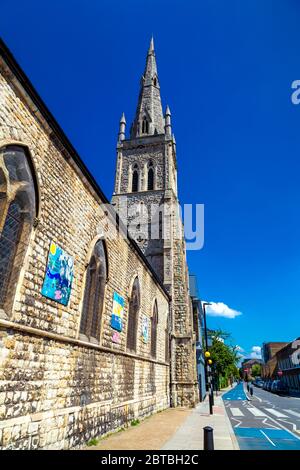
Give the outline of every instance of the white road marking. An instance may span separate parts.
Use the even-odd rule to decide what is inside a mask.
[[[256,395],[255,398],[258,399],[261,403],[262,401],[262,399]]]
[[[239,424],[237,424],[233,427],[236,428],[240,426],[242,422],[243,421],[241,421],[236,418],[230,418],[233,420],[237,422]]]
[[[276,447],[275,443],[261,430],[260,431],[272,445]]]
[[[278,430],[279,429],[280,429],[279,427],[274,425],[275,424],[271,424],[267,421],[271,418],[266,418],[261,422],[264,424],[268,427],[271,427]]]
[[[289,429],[285,426],[277,421],[273,418],[269,416],[268,419],[272,421],[281,428],[285,430],[295,438],[299,440],[300,440],[300,437],[295,434]]]
[[[297,428],[295,423],[290,422],[285,419],[281,418],[279,418],[280,421],[284,423],[292,425],[292,428],[294,432],[298,432]]]
[[[253,407],[249,407],[248,409],[254,416],[259,417],[266,417],[267,415],[257,408]]]
[[[300,418],[300,413],[294,411],[294,410],[293,410],[286,409],[282,411],[286,411],[284,412],[288,413],[292,415]]]
[[[266,411],[270,413],[279,418],[287,418],[287,416],[278,411],[274,409],[269,408],[265,408]]]
[[[233,416],[244,416],[243,412],[238,408],[230,408],[231,412]]]

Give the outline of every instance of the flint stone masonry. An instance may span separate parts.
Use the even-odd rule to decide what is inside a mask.
[[[168,107],[164,118],[162,110],[153,41],[152,39],[147,57],[145,71],[142,79],[136,114],[131,129],[130,138],[126,139],[124,120],[120,123],[122,136],[117,145],[117,158],[115,186],[112,202],[122,218],[122,205],[126,199],[128,210],[127,224],[131,234],[162,281],[172,299],[170,320],[172,337],[171,344],[171,400],[173,406],[195,406],[198,400],[198,389],[196,365],[195,334],[193,328],[193,312],[190,304],[188,270],[182,222],[179,215],[179,206],[177,188],[176,144],[171,132],[170,111]],[[163,213],[163,226],[167,225],[167,233],[162,230],[159,240],[150,236],[154,227],[161,224],[156,219],[153,225],[152,211],[154,203]],[[148,169],[151,162],[154,172],[154,190],[148,190],[147,185]],[[136,166],[139,177],[138,190],[133,192],[132,175]],[[141,133],[144,118],[149,122],[149,130]],[[145,221],[141,216],[141,202],[148,216]]]
[[[122,228],[117,239],[110,239],[106,234],[107,217],[100,206],[105,200],[81,165],[77,161],[45,111],[33,102],[32,91],[25,76],[22,86],[14,69],[22,73],[11,57],[3,52],[0,64],[0,149],[11,144],[25,146],[30,154],[38,187],[39,210],[35,226],[32,231],[10,311],[2,312],[0,320],[0,443],[1,449],[58,449],[79,448],[89,440],[127,425],[134,419],[144,417],[169,406],[169,363],[165,362],[166,333],[169,310],[169,298],[162,285],[135,244],[122,236]],[[90,344],[79,340],[79,329],[84,291],[86,268],[93,245],[100,236],[105,238],[108,261],[108,279],[106,285],[99,344]],[[74,257],[74,279],[69,303],[66,307],[42,296],[41,291],[51,239]],[[139,277],[141,289],[141,305],[137,328],[137,349],[135,354],[129,354],[126,350],[128,303],[131,284],[135,276]],[[145,344],[141,338],[141,316],[145,314],[150,320],[155,298],[158,304],[157,355],[152,359],[150,347],[151,339]],[[114,291],[125,299],[123,326],[118,345],[112,342],[113,331],[110,325]]]

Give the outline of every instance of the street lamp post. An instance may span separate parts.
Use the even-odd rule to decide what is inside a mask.
[[[208,352],[208,338],[207,331],[206,312],[206,308],[204,308],[208,305],[212,305],[208,302],[204,302],[202,303],[203,311],[204,326],[205,344],[205,351]],[[207,363],[207,359],[206,357],[205,366],[205,375],[206,389],[207,393],[209,391],[208,380],[208,372]]]
[[[206,315],[206,311],[205,307],[208,305],[212,305],[208,302],[205,302],[202,304],[203,308],[204,327],[205,339],[205,360],[206,358],[205,365],[206,390],[209,394],[209,406],[210,414],[213,414],[213,407],[214,401],[212,385],[211,380],[211,369],[212,361],[210,358],[210,354],[208,350],[208,337],[207,328]]]
[[[206,308],[204,307],[211,305],[211,303],[207,302],[203,302],[202,304],[204,316],[203,314],[204,321],[204,325],[205,339],[205,345],[207,351],[208,349],[208,338],[207,331],[206,314]]]

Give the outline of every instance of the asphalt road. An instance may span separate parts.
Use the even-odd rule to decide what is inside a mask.
[[[245,385],[241,383],[227,393],[223,395],[226,410],[239,444],[241,450],[300,450],[300,398],[295,398],[284,396],[279,396],[263,390],[253,387],[254,395],[250,398],[249,394],[247,394]]]

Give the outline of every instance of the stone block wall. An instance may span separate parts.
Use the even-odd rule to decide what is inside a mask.
[[[10,312],[2,312],[0,320],[0,443],[1,449],[16,448],[28,449],[80,447],[90,439],[128,424],[134,418],[140,418],[169,406],[169,364],[165,362],[166,330],[169,311],[169,298],[137,248],[120,234],[112,239],[106,231],[108,219],[100,205],[104,201],[62,143],[59,136],[45,121],[43,112],[37,108],[5,61],[0,59],[0,148],[12,144],[23,145],[28,149],[37,180],[39,209],[35,226],[32,231]],[[105,239],[108,261],[108,276],[99,342],[91,344],[78,339],[87,263],[94,243],[100,236]],[[41,292],[50,244],[52,240],[74,258],[74,278],[69,305],[64,306],[42,296]],[[137,330],[137,349],[135,355],[126,351],[127,320],[130,288],[134,276],[138,276],[141,288],[141,302]],[[158,304],[158,334],[156,359],[150,356],[150,341],[143,343],[141,335],[141,318],[145,315],[150,320],[155,298]],[[110,325],[114,291],[125,299],[123,327],[118,343],[112,343],[113,330]]]

